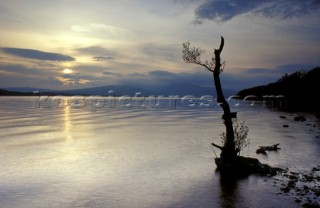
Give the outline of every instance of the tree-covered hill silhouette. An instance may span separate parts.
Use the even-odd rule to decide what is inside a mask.
[[[12,91],[1,89],[0,90],[0,96],[30,96],[35,95],[31,92],[22,92]]]
[[[320,113],[320,103],[320,67],[316,67],[311,70],[307,71],[302,70],[295,72],[291,74],[286,74],[276,82],[267,85],[255,87],[243,90],[242,90],[236,94],[242,98],[245,98],[246,96],[253,95],[259,98],[259,99],[263,99],[263,96],[274,95],[283,95],[286,100],[286,110],[293,111],[303,111]]]

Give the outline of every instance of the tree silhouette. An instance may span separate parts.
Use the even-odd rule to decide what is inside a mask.
[[[232,116],[229,105],[224,96],[222,89],[220,78],[220,74],[223,70],[225,64],[221,62],[220,55],[224,46],[224,39],[222,36],[219,48],[214,50],[214,55],[211,59],[211,61],[201,61],[201,56],[205,51],[199,48],[193,47],[190,46],[190,42],[183,43],[183,60],[187,63],[191,63],[203,66],[207,70],[212,73],[217,94],[217,101],[224,113],[223,118],[226,131],[222,134],[223,146],[212,143],[213,146],[221,150],[220,158],[216,158],[215,161],[218,169],[227,175],[235,175],[241,176],[253,173],[265,175],[274,175],[282,169],[271,167],[265,164],[261,164],[259,160],[255,158],[245,157],[239,156],[241,149],[245,147],[248,143],[247,137],[248,129],[244,124],[244,122],[239,124],[233,125]]]
[[[220,55],[223,49],[224,45],[224,39],[225,38],[221,37],[220,48],[214,50],[214,57],[212,57],[211,61],[201,61],[201,56],[205,51],[199,48],[194,47],[190,47],[190,42],[183,43],[183,51],[182,49],[183,56],[183,60],[187,63],[191,63],[196,64],[202,66],[207,70],[213,74],[214,83],[217,94],[217,101],[223,110],[224,114],[223,118],[226,129],[225,140],[224,145],[222,146],[212,143],[213,146],[220,149],[221,153],[219,163],[224,167],[231,166],[236,162],[237,155],[240,150],[236,148],[235,141],[235,137],[232,118],[231,114],[230,107],[224,96],[221,84],[220,77],[220,73],[222,72],[224,65],[221,61]]]

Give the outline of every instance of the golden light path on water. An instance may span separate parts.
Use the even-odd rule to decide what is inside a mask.
[[[69,106],[65,106],[64,109],[64,130],[66,141],[67,141],[71,142],[73,139],[71,132],[71,127],[70,112],[70,108]]]

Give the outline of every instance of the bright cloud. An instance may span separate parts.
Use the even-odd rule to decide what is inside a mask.
[[[91,82],[90,80],[82,79],[70,78],[60,77],[56,77],[56,80],[60,82],[61,84],[66,85],[83,85],[87,84]]]

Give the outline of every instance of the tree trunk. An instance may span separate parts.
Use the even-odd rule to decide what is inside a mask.
[[[237,152],[235,148],[235,144],[234,139],[235,141],[233,125],[230,109],[230,107],[227,101],[226,101],[222,90],[220,78],[221,64],[220,54],[221,54],[224,45],[224,41],[223,37],[221,37],[221,41],[219,49],[215,49],[214,53],[215,57],[215,66],[213,74],[214,81],[217,94],[217,101],[218,103],[222,108],[224,112],[224,122],[226,129],[226,140],[221,150],[221,153],[220,158],[221,156],[220,163],[224,166],[232,166],[236,160],[237,154]]]

